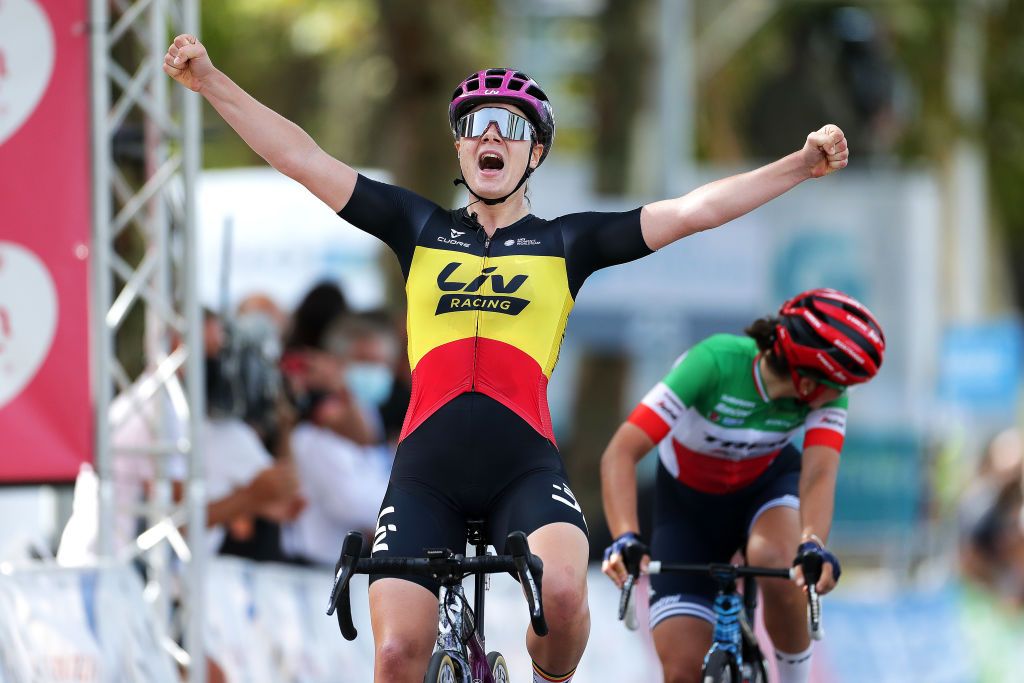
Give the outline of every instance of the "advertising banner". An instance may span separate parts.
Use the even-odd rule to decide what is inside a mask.
[[[91,403],[89,385],[88,268],[90,221],[89,52],[86,0],[0,0],[0,436],[0,483],[72,481],[81,462],[92,459]]]

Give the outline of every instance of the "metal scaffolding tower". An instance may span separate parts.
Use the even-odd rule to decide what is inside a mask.
[[[162,58],[173,35],[198,31],[198,0],[90,0],[93,171],[92,318],[96,464],[100,483],[98,552],[101,562],[141,561],[145,570],[147,599],[166,628],[167,646],[195,683],[205,681],[205,654],[202,639],[205,498],[202,459],[196,445],[204,409],[202,378],[202,326],[197,293],[195,184],[200,166],[200,104],[198,96],[174,85],[162,71]],[[126,547],[115,532],[118,520],[143,518],[146,531]],[[131,335],[119,334],[130,313],[140,305],[145,314],[145,334],[130,342]],[[138,498],[129,509],[114,491],[131,481],[120,472],[149,472],[133,481]],[[128,421],[143,425],[129,447],[113,436]],[[183,495],[177,496],[169,467],[172,461],[184,466]],[[141,358],[144,368],[140,374],[130,371],[121,358]],[[122,246],[130,235],[142,254],[128,255]]]

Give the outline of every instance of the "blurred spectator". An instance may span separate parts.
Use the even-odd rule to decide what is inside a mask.
[[[345,370],[345,383],[360,406],[369,413],[369,418],[378,430],[379,440],[394,447],[400,433],[411,394],[411,385],[406,358],[395,324],[386,311],[370,311],[346,316],[335,323],[326,333],[325,342],[329,349],[348,358]]]
[[[251,315],[263,316],[271,323],[277,340],[282,344],[287,333],[290,322],[289,317],[270,296],[262,293],[252,293],[243,298],[236,308],[235,314],[238,319]]]
[[[208,416],[202,432],[207,493],[211,502],[207,509],[210,526],[222,525],[223,531],[211,531],[211,546],[224,552],[260,560],[282,560],[279,523],[294,519],[305,504],[299,492],[298,476],[290,451],[290,432],[293,421],[284,410],[280,379],[276,367],[279,343],[270,321],[260,314],[250,314],[235,321],[228,332],[217,317],[208,313],[204,320],[204,336]],[[276,462],[261,437],[261,433],[280,448]]]
[[[237,392],[240,384],[224,370],[234,363],[226,350],[227,339],[223,325],[214,314],[205,313],[203,330],[208,414],[202,425],[201,442],[207,498],[208,543],[211,551],[217,552],[230,526],[240,536],[250,536],[253,520],[260,517],[277,522],[296,517],[303,503],[298,494],[298,477],[290,459],[275,464],[256,432],[239,417],[246,409]],[[170,392],[145,393],[152,390],[146,382],[140,382],[114,400],[110,412],[113,430],[115,494],[120,515],[115,526],[115,542],[118,549],[130,544],[140,531],[137,507],[156,478],[156,459],[161,458],[166,477],[174,482],[173,499],[180,500],[183,494],[183,482],[188,472],[186,459],[179,453],[151,456],[145,452],[166,437],[175,442],[185,435],[185,412],[176,409]],[[95,539],[83,539],[83,543],[94,547]]]
[[[385,346],[377,328],[347,318],[331,326],[324,336],[325,351],[308,351],[290,364],[298,384],[304,391],[299,424],[292,433],[292,448],[307,506],[294,522],[283,526],[282,542],[285,552],[297,562],[330,566],[335,562],[340,545],[347,531],[358,530],[372,534],[380,504],[387,486],[389,461],[381,457],[382,436],[372,426],[348,382],[351,368],[359,367],[356,355],[363,359],[376,358]],[[392,378],[378,374],[365,381],[364,395],[370,399],[386,394]]]
[[[313,287],[306,295],[293,313],[292,320],[284,347],[289,350],[300,349],[323,349],[324,335],[329,326],[349,310],[344,294],[338,285],[332,282],[323,282]]]
[[[989,444],[979,463],[975,478],[971,481],[961,500],[960,515],[961,548],[960,553],[961,571],[966,578],[990,590],[1002,601],[1018,607],[1024,605],[1024,497],[1024,438],[1018,429],[1008,429],[995,436]]]

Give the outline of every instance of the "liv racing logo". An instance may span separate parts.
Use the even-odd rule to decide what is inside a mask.
[[[377,528],[376,527],[374,542],[372,547],[371,554],[375,554],[379,551],[385,551],[389,549],[389,545],[385,542],[389,531],[396,532],[397,528],[395,524],[385,524],[382,519],[387,515],[395,512],[394,506],[390,506],[381,510],[378,517]]]
[[[526,299],[506,295],[514,293],[521,288],[528,278],[526,274],[516,274],[506,282],[505,276],[496,272],[497,267],[484,268],[478,276],[468,282],[463,282],[452,279],[461,264],[457,262],[450,262],[437,277],[438,288],[442,291],[455,293],[441,295],[434,315],[466,310],[476,310],[491,311],[511,315],[518,315],[530,302]],[[481,295],[476,293],[489,281],[494,295]]]
[[[574,495],[566,484],[551,484],[557,493],[552,494],[551,498],[556,501],[561,503],[579,512],[583,520],[585,526],[588,526],[580,505]]]

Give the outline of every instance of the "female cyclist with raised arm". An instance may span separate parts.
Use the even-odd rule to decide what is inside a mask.
[[[827,594],[839,579],[840,563],[825,547],[832,521],[835,483],[845,431],[848,387],[869,381],[880,370],[885,346],[883,331],[872,314],[855,299],[833,289],[817,289],[802,293],[782,305],[777,317],[758,319],[746,330],[748,337],[720,334],[703,340],[681,356],[664,379],[651,389],[610,441],[601,462],[603,502],[614,541],[606,551],[603,571],[621,587],[627,573],[621,557],[624,548],[639,541],[635,464],[657,444],[659,454],[650,551],[657,560],[684,563],[729,562],[736,550],[743,550],[750,565],[783,568],[813,552],[824,560],[817,591]],[[712,642],[714,582],[707,576],[666,574],[651,576],[650,625],[667,683],[699,681],[703,657]],[[806,683],[810,670],[810,648],[799,564],[796,581],[762,580],[765,625],[775,645],[781,683]],[[806,430],[801,454],[792,442],[802,428]]]
[[[621,213],[579,213],[548,220],[531,215],[523,184],[550,152],[556,130],[551,105],[538,84],[521,72],[496,68],[472,74],[456,87],[449,104],[449,119],[461,173],[459,180],[475,199],[466,209],[448,210],[409,191],[368,179],[326,153],[299,127],[260,104],[215,67],[194,35],[181,35],[170,45],[162,67],[171,77],[205,97],[247,144],[278,170],[301,183],[348,222],[384,241],[396,254],[406,280],[412,395],[372,548],[373,556],[421,556],[424,547],[465,548],[465,520],[476,517],[486,519],[489,539],[503,539],[511,529],[526,532],[531,550],[544,561],[543,597],[550,633],[544,638],[526,635],[536,681],[570,681],[586,645],[590,624],[586,593],[588,542],[585,518],[569,487],[553,436],[545,393],[573,301],[585,278],[600,268],[631,261],[693,233],[720,226],[806,181],[847,166],[848,148],[842,132],[833,124],[809,134],[801,150],[757,170],[711,183],[682,196]],[[421,681],[436,634],[437,584],[390,576],[375,580],[370,587],[370,609],[376,649],[375,680],[390,683]]]

